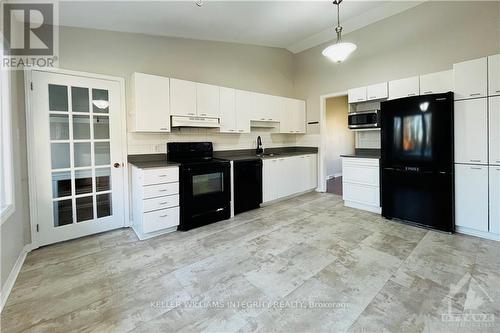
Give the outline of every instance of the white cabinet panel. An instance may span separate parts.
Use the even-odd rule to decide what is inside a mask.
[[[388,98],[388,83],[387,82],[366,86],[366,92],[367,100],[372,100],[383,99]]]
[[[463,62],[453,65],[454,73],[454,92],[455,100],[483,97],[487,97],[487,57]]]
[[[263,159],[263,202],[267,202],[303,192],[316,188],[317,184],[317,155],[315,154],[269,159]]]
[[[197,83],[196,86],[196,105],[197,115],[203,117],[208,117],[217,118],[220,116],[219,107],[220,109],[220,104],[219,87],[217,86],[207,84]]]
[[[439,93],[443,93],[453,91],[453,70],[448,70],[439,72],[422,75],[420,77],[420,94],[423,95]]]
[[[170,82],[171,113],[172,115],[185,116],[196,116],[196,83],[194,82],[176,79],[171,79]]]
[[[454,137],[455,163],[461,163],[484,164],[488,163],[488,125],[487,104],[488,102],[486,98],[457,101],[455,102],[454,125]]]
[[[167,183],[163,184],[153,185],[147,186],[143,186],[137,191],[141,196],[144,199],[146,199],[175,194],[179,193],[179,188],[178,183]]]
[[[176,208],[171,208],[162,210],[145,213],[143,215],[143,224],[142,229],[143,233],[150,233],[154,232],[179,225],[179,207],[174,207]]]
[[[489,97],[489,160],[489,164],[500,165],[500,96]]]
[[[236,133],[250,133],[250,119],[252,111],[254,107],[254,94],[251,92],[239,90],[236,90],[235,98],[236,118]]]
[[[484,232],[488,232],[488,167],[475,165],[457,165],[455,167],[455,224],[460,227],[464,227]]]
[[[389,99],[396,99],[405,97],[416,96],[420,94],[419,85],[419,76],[414,76],[416,77],[411,77],[398,80],[394,80],[389,82]]]
[[[499,54],[492,56],[488,57],[488,85],[489,93],[487,93],[491,96],[496,95],[500,95],[500,54]]]
[[[280,133],[293,133],[297,134],[306,132],[306,118],[305,101],[301,100],[294,99],[288,98],[282,98],[281,122],[280,125]]]
[[[489,169],[489,227],[489,231],[496,234],[500,234],[500,166],[490,166]]]
[[[170,93],[169,78],[159,76],[140,73],[133,73],[131,80],[131,88],[132,104],[130,130],[134,132],[170,132]]]
[[[143,202],[143,212],[148,212],[163,209],[179,206],[179,196],[180,195],[176,194],[174,195],[166,196],[162,197],[149,199],[145,199]]]
[[[236,121],[235,96],[235,90],[231,88],[220,87],[220,132],[231,133],[237,132]]]
[[[379,159],[355,158],[342,158],[342,176],[343,198],[345,205],[370,211],[380,213],[380,191],[379,168]]]
[[[347,183],[343,182],[343,199],[347,201],[357,202],[355,203],[379,207],[380,203],[379,187],[375,187],[364,185]]]
[[[348,92],[348,103],[352,103],[363,102],[367,100],[367,91],[366,87],[360,87],[358,88],[349,89]]]
[[[147,169],[143,171],[143,185],[149,185],[166,183],[177,182],[179,181],[179,168],[159,168],[157,169]]]

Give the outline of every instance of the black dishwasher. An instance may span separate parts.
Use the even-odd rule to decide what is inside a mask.
[[[235,161],[233,162],[234,174],[234,183],[233,181],[234,189],[234,215],[257,208],[258,208],[262,202],[262,161],[259,157],[255,159]]]

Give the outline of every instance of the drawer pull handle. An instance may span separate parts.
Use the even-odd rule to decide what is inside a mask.
[[[371,99],[376,99],[376,96],[370,96],[372,97],[368,97]]]
[[[481,160],[473,159],[469,160],[472,162],[481,162]]]
[[[163,205],[168,204],[168,202],[160,202],[159,205]]]
[[[165,192],[168,190],[164,189],[160,189],[162,190],[158,190],[158,192]]]
[[[474,93],[470,94],[470,96],[478,96],[482,94],[480,93]]]
[[[482,168],[480,167],[470,167],[470,169],[475,170],[482,170]]]
[[[169,216],[166,214],[164,215],[158,216],[161,218]]]
[[[496,90],[496,93],[500,93],[500,90]]]
[[[158,177],[166,177],[168,175],[158,175]]]
[[[416,94],[414,93],[409,93],[408,96],[414,96]]]

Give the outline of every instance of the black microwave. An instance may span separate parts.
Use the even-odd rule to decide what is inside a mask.
[[[380,128],[380,123],[379,110],[369,110],[371,111],[354,112],[348,113],[348,125],[349,129],[357,129],[376,128]]]

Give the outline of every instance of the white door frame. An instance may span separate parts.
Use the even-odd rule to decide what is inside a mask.
[[[37,217],[37,202],[35,192],[37,181],[35,175],[31,172],[30,168],[33,164],[34,158],[34,139],[33,134],[35,125],[32,120],[32,93],[31,89],[32,75],[32,71],[43,72],[83,77],[86,78],[98,79],[117,82],[120,87],[120,94],[122,122],[122,147],[123,175],[123,198],[124,216],[123,227],[130,226],[129,209],[129,189],[128,164],[127,157],[128,153],[127,146],[127,120],[125,90],[125,79],[121,77],[111,76],[93,73],[54,68],[55,69],[33,69],[25,70],[24,75],[25,101],[26,123],[27,149],[28,174],[29,190],[30,217],[31,237],[31,249],[35,249],[39,247],[36,226],[38,224]]]
[[[326,164],[327,138],[326,115],[326,100],[330,98],[344,96],[348,95],[348,91],[342,91],[340,92],[325,94],[320,96],[320,130],[319,169],[319,184],[318,188],[320,192],[326,192],[327,185],[326,172]]]

